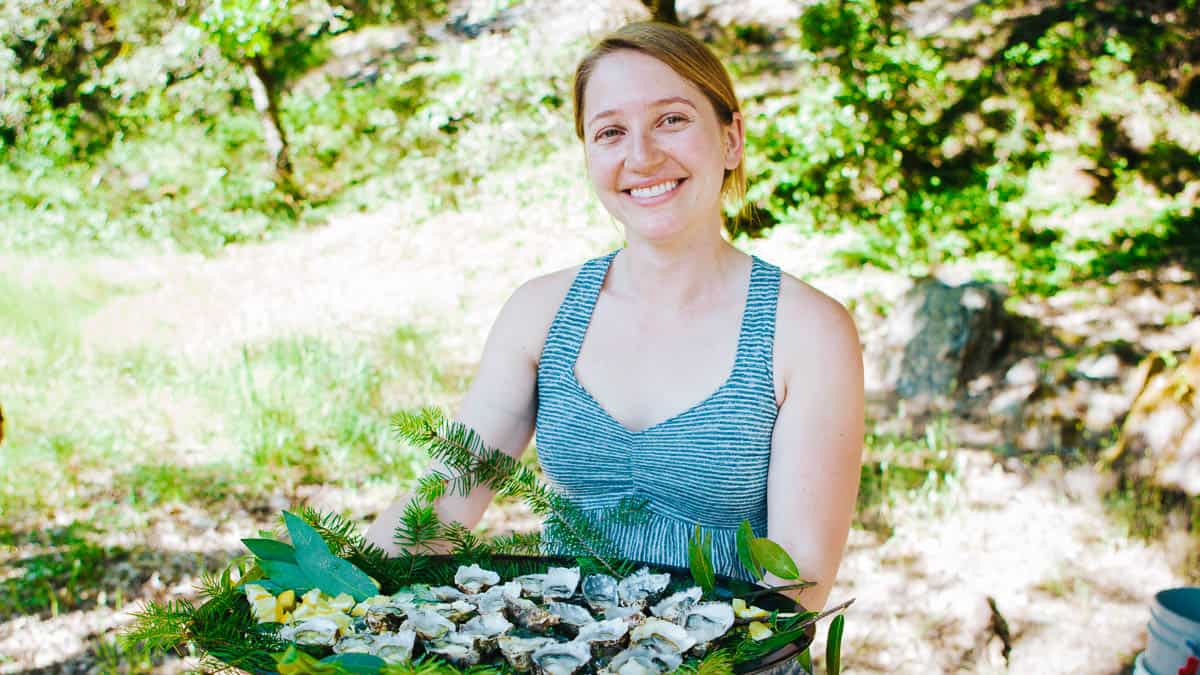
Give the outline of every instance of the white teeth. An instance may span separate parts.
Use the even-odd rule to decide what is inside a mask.
[[[677,186],[679,181],[676,180],[663,183],[646,188],[639,188],[631,189],[631,195],[638,198],[648,198],[657,196],[665,193],[673,189]]]

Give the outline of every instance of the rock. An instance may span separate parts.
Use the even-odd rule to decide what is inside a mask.
[[[1098,357],[1086,360],[1080,363],[1077,372],[1084,377],[1094,380],[1116,380],[1120,374],[1121,362],[1117,354],[1109,353]]]
[[[1169,356],[1155,353],[1146,358],[1137,370],[1142,384],[1130,411],[1124,422],[1118,442],[1104,457],[1104,463],[1137,478],[1147,479],[1160,487],[1179,490],[1191,496],[1200,496],[1200,347],[1193,347],[1187,360],[1173,365]]]
[[[936,279],[926,279],[917,283],[904,296],[889,318],[884,331],[884,340],[866,356],[872,363],[868,368],[878,374],[873,383],[876,388],[897,393],[904,398],[937,398],[961,392],[971,380],[989,367],[1004,338],[1005,313],[1002,306],[1004,294],[991,285],[974,282],[951,287]]]

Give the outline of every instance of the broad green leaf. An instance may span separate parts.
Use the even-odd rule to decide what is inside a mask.
[[[333,673],[338,671],[337,665],[322,663],[312,656],[298,649],[291,644],[285,652],[270,654],[276,660],[278,672],[282,675],[305,675],[310,674]]]
[[[711,593],[715,585],[715,574],[711,558],[711,533],[703,533],[697,523],[692,540],[689,543],[689,565],[694,581],[707,593]]]
[[[320,663],[340,666],[343,671],[354,674],[371,675],[380,671],[386,663],[381,657],[363,653],[345,653],[326,657],[321,659]]]
[[[840,671],[840,666],[841,644],[845,620],[844,615],[840,614],[833,618],[828,629],[826,647],[826,668],[828,675],[839,675]]]
[[[753,530],[749,519],[742,521],[737,530],[736,537],[737,551],[741,562],[745,569],[751,573],[755,580],[762,580],[763,576],[761,567],[755,560],[751,544],[754,538]]]
[[[296,563],[294,548],[288,544],[271,539],[255,538],[242,539],[243,544],[260,559]]]
[[[801,667],[806,672],[812,672],[812,662],[810,649],[807,648],[797,656],[796,660]]]
[[[302,519],[288,512],[284,512],[284,517],[296,551],[296,557],[299,568],[315,586],[328,595],[335,597],[342,593],[347,593],[360,602],[376,594],[377,588],[369,576],[349,562],[332,554],[324,540],[317,531]]]
[[[794,561],[786,551],[778,544],[766,538],[755,538],[751,543],[751,549],[755,561],[763,566],[768,571],[783,579],[799,579],[799,571]]]
[[[268,577],[262,581],[269,582],[284,590],[290,589],[299,594],[306,592],[317,585],[309,577],[297,564],[273,560],[260,560],[259,565]]]

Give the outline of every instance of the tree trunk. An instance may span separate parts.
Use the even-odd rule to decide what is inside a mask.
[[[301,199],[302,195],[295,183],[287,138],[279,119],[279,94],[277,82],[260,57],[255,56],[244,64],[244,69],[251,91],[256,110],[262,123],[266,145],[272,161],[277,182],[282,192],[295,199]]]
[[[651,10],[654,20],[676,25],[680,24],[675,4],[675,0],[642,0],[644,5]]]

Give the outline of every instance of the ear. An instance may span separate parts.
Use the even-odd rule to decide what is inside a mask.
[[[733,112],[731,122],[722,126],[722,138],[725,150],[725,169],[732,171],[741,163],[744,154],[745,136],[743,118],[740,112]]]

